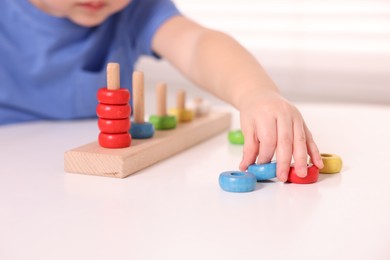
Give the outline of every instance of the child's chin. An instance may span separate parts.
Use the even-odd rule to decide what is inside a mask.
[[[103,23],[106,19],[107,18],[103,18],[90,17],[86,18],[70,18],[71,21],[76,24],[80,26],[87,27],[92,27],[97,26]]]

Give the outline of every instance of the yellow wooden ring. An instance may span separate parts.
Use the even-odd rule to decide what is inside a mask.
[[[341,171],[342,167],[342,160],[340,156],[333,154],[321,154],[321,156],[324,166],[321,170],[320,168],[320,173],[331,174],[338,173]]]
[[[171,108],[168,113],[176,117],[178,122],[188,122],[193,120],[194,116],[194,112],[193,110],[185,109],[181,109]]]

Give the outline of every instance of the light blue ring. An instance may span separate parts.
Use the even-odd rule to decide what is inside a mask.
[[[153,124],[149,123],[150,122],[145,122],[141,124],[132,122],[131,124],[130,133],[133,139],[144,139],[151,138],[154,134],[154,128]]]
[[[222,172],[219,177],[219,184],[221,188],[225,191],[232,192],[249,192],[254,190],[256,186],[256,178],[254,174],[246,172],[234,171],[225,171],[227,172]]]
[[[271,163],[259,164],[253,164],[249,166],[248,167],[247,171],[255,175],[258,181],[268,180],[276,177],[276,162],[274,161],[269,162]]]

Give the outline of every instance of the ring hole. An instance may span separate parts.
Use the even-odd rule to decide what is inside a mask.
[[[237,172],[234,172],[230,174],[233,176],[242,176],[245,174]]]

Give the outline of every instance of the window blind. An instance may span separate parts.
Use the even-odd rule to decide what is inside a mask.
[[[284,95],[293,100],[344,101],[373,102],[390,104],[390,1],[386,0],[274,0],[270,1],[262,0],[243,0],[239,1],[209,0],[173,0],[185,15],[201,24],[227,33],[233,36],[252,53],[263,65],[282,91]],[[161,71],[159,74],[172,75]]]

